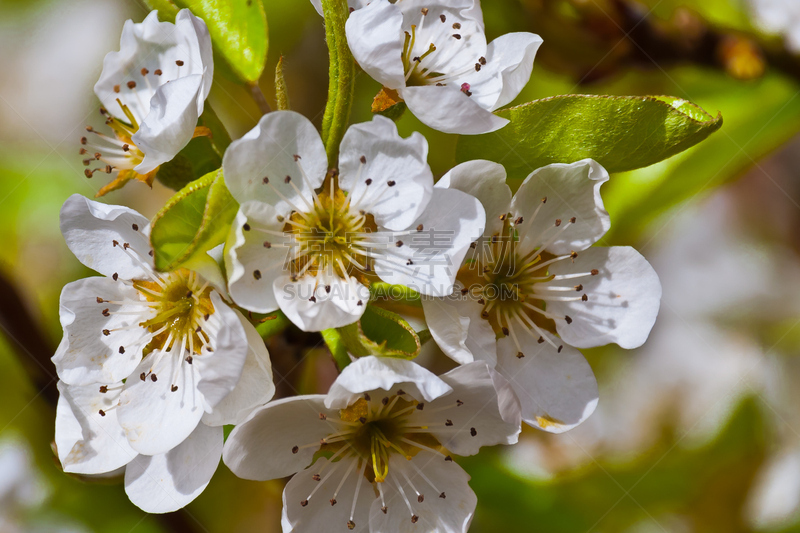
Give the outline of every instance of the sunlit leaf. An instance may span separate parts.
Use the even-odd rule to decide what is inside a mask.
[[[239,206],[225,187],[221,169],[208,174],[186,186],[173,196],[153,220],[151,232],[151,241],[154,247],[156,268],[161,271],[173,270],[197,255],[206,252],[224,241],[231,223]]]
[[[681,152],[705,139],[722,126],[721,114],[715,117],[687,101],[670,97],[656,97],[567,95],[543,99],[500,111],[496,113],[512,122],[495,133],[473,136],[461,136],[457,150],[457,160],[487,159],[504,165],[511,179],[523,179],[535,169],[553,163],[570,163],[586,158],[593,158],[612,173],[646,167]]]
[[[351,354],[358,356],[374,355],[378,356],[411,359],[417,356],[421,348],[421,340],[409,323],[397,314],[373,305],[369,305],[359,322],[337,329],[341,337],[341,342]]]

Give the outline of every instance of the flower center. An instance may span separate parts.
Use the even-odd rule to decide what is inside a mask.
[[[406,31],[402,58],[407,86],[435,85],[444,86],[455,82],[460,78],[476,71],[480,71],[487,61],[485,57],[476,55],[473,62],[463,51],[470,46],[469,39],[462,34],[466,21],[456,20],[453,14],[442,13],[434,13],[432,8],[422,8],[420,23],[410,27],[410,31]],[[469,83],[459,84],[462,91],[471,96]],[[426,19],[432,20],[426,27]]]
[[[160,282],[147,280],[133,282],[134,287],[147,302],[152,302],[152,317],[138,324],[154,334],[149,347],[169,351],[173,345],[182,345],[182,351],[188,348],[190,355],[200,354],[202,348],[209,340],[201,325],[205,321],[215,312],[210,297],[211,289],[207,283],[201,283],[196,273],[181,268],[161,278]]]
[[[101,166],[94,168],[87,168],[84,172],[87,178],[91,178],[95,172],[104,172],[109,174],[115,171],[130,171],[144,160],[144,155],[136,146],[130,138],[139,130],[139,124],[128,106],[117,99],[119,105],[129,122],[125,123],[111,115],[102,107],[99,112],[106,118],[104,123],[112,129],[113,137],[97,131],[90,126],[86,126],[86,131],[95,135],[95,142],[91,142],[86,136],[81,138],[81,145],[80,154],[87,156],[83,161],[84,166],[88,167],[95,162],[100,162]]]
[[[482,306],[481,317],[490,322],[496,335],[511,336],[518,350],[517,357],[521,358],[525,356],[520,339],[520,332],[530,335],[539,343],[549,343],[560,352],[563,347],[554,335],[556,331],[555,320],[563,320],[568,324],[573,323],[570,316],[559,316],[547,311],[547,303],[557,301],[588,301],[588,295],[574,296],[568,293],[583,292],[583,285],[579,284],[569,287],[549,285],[550,281],[595,276],[598,271],[558,276],[549,272],[549,267],[557,262],[577,259],[577,252],[556,256],[544,250],[558,240],[566,229],[576,222],[575,217],[565,221],[558,219],[531,242],[540,243],[528,251],[520,250],[522,238],[515,227],[523,224],[523,217],[514,218],[511,213],[500,216],[504,223],[502,231],[483,242],[483,247],[474,254],[474,259],[466,262],[459,271],[457,278],[463,286],[462,295],[470,294]],[[533,214],[533,219],[548,199],[543,197],[541,204]]]
[[[294,237],[294,258],[291,262],[291,273],[294,280],[307,273],[315,277],[321,272],[328,275],[335,274],[346,279],[349,275],[370,270],[370,258],[368,250],[371,246],[370,234],[377,230],[372,215],[352,209],[350,199],[334,184],[335,180],[330,179],[331,185],[318,194],[313,192],[313,201],[305,212],[293,211],[283,230]]]

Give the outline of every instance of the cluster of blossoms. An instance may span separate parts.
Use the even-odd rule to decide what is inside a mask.
[[[567,431],[594,411],[599,393],[591,368],[577,349],[612,343],[631,349],[644,343],[657,315],[661,290],[657,276],[645,259],[630,247],[594,247],[611,225],[598,189],[610,176],[593,160],[551,165],[532,172],[513,195],[502,165],[482,160],[459,164],[434,184],[425,137],[418,133],[403,139],[392,121],[381,116],[349,128],[340,143],[338,167],[330,170],[324,144],[310,120],[289,110],[265,114],[255,128],[229,146],[221,162],[225,185],[240,206],[223,251],[173,272],[156,271],[147,218],[125,207],[105,205],[76,195],[68,199],[61,212],[61,231],[78,261],[102,275],[69,283],[61,293],[60,314],[65,336],[53,359],[60,379],[55,443],[64,471],[84,475],[111,475],[124,470],[125,489],[132,502],[148,512],[169,512],[188,504],[205,489],[222,458],[235,475],[262,481],[294,475],[284,490],[283,531],[467,531],[476,505],[467,474],[452,457],[476,454],[482,446],[516,443],[523,422],[550,432]],[[533,34],[510,34],[486,44],[479,1],[374,0],[368,4],[354,0],[345,31],[354,56],[364,70],[405,101],[409,109],[429,126],[446,132],[472,134],[494,131],[507,123],[491,112],[514,99],[529,79],[540,38]],[[101,194],[134,178],[151,183],[160,165],[171,160],[195,136],[209,133],[196,126],[212,81],[213,63],[209,33],[202,21],[183,9],[173,23],[159,22],[154,12],[139,24],[125,23],[119,52],[108,54],[96,90],[114,137],[90,129],[96,140],[82,139],[87,166],[98,160],[118,176]],[[371,355],[351,359],[326,394],[275,399],[270,358],[263,340],[244,313],[282,313],[301,330],[315,332],[357,324],[373,300],[369,286],[380,281],[409,288],[421,295],[420,318],[440,349],[457,364],[440,377],[412,361]],[[236,426],[224,440],[223,425]]]

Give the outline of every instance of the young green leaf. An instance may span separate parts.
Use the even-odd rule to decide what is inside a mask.
[[[331,328],[322,331],[321,334],[337,365],[339,371],[341,371],[350,364],[351,360],[341,334],[339,330]]]
[[[338,329],[342,343],[351,354],[358,356],[376,355],[376,356],[412,359],[418,355],[422,345],[419,337],[411,325],[399,315],[371,304],[366,309],[359,322]]]
[[[203,19],[208,27],[214,48],[240,80],[246,83],[255,83],[261,76],[267,56],[268,42],[268,31],[265,11],[261,0],[173,0],[179,8],[189,8],[193,14]]]
[[[692,103],[672,97],[657,97],[564,95],[535,101],[500,111],[496,113],[512,122],[494,133],[474,136],[462,136],[458,141],[457,158],[459,162],[475,159],[487,159],[504,165],[511,179],[523,179],[537,168],[554,163],[569,163],[588,158],[595,159],[610,172],[620,172],[649,166],[681,152],[705,139],[722,126],[722,115],[714,117]]]
[[[154,259],[157,270],[164,271],[174,270],[193,258],[224,242],[230,225],[238,209],[238,204],[225,187],[221,169],[207,174],[201,178],[190,183],[175,194],[153,220],[150,238],[155,252]]]

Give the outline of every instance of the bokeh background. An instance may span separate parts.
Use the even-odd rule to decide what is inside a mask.
[[[537,31],[544,39],[531,82],[517,102],[566,93],[638,95],[665,94],[686,98],[725,118],[723,128],[699,146],[652,167],[614,176],[602,191],[613,225],[601,245],[634,245],[653,263],[665,287],[660,317],[647,345],[633,352],[610,347],[586,351],[600,383],[601,400],[596,414],[578,429],[557,437],[525,427],[519,446],[493,449],[462,462],[480,499],[472,531],[566,533],[611,532],[800,532],[800,57],[800,0],[483,0],[489,38],[511,31]],[[78,141],[86,124],[100,125],[99,104],[92,92],[105,52],[116,50],[124,19],[142,20],[149,10],[139,0],[0,0],[0,395],[0,532],[279,532],[282,481],[259,483],[238,480],[222,465],[208,489],[184,511],[164,516],[146,515],[128,502],[119,479],[87,481],[61,473],[52,451],[55,371],[48,360],[60,338],[57,298],[64,283],[92,274],[71,256],[58,232],[58,208],[72,192],[92,196],[104,183],[102,175],[84,178]],[[274,66],[283,54],[292,108],[319,122],[327,89],[327,57],[322,22],[307,0],[264,0],[270,31],[269,61],[260,87],[272,102]],[[270,343],[280,393],[324,391],[335,370],[318,336],[288,330]],[[242,87],[218,77],[209,100],[235,139],[250,129],[260,117],[256,106]],[[105,198],[153,216],[172,192],[161,185],[131,184]],[[402,133],[421,130],[431,143],[430,163],[438,176],[453,165],[456,137],[430,131],[407,114],[398,122]],[[380,86],[361,73],[352,120],[369,120],[371,100]]]

